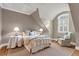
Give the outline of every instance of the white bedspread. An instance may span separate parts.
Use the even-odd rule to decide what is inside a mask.
[[[22,45],[21,41],[22,43],[22,36],[11,36],[10,38],[9,36],[8,48],[15,48],[18,44],[18,47]]]

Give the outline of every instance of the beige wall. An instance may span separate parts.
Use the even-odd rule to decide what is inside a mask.
[[[46,33],[44,34],[48,33],[48,29],[47,29],[39,15],[39,10],[38,9],[33,13],[31,14],[33,15],[31,15],[35,21],[39,24],[42,29],[43,27],[44,32],[42,33]],[[39,29],[40,29],[40,28],[39,27]]]
[[[74,32],[75,34],[75,27],[73,21],[71,14],[70,13],[69,24],[69,30],[70,32]]]
[[[75,32],[76,40],[76,49],[78,49],[79,51],[79,3],[71,3],[69,4],[70,8],[72,17],[75,28],[76,34]]]
[[[2,17],[1,14],[2,16],[1,10],[1,6],[0,9],[0,45],[1,43],[1,34],[2,28],[2,24],[1,19],[2,21]]]
[[[56,38],[62,34],[64,33],[58,33],[58,22],[57,15],[56,17],[52,22],[52,26],[53,30],[52,28],[53,32],[52,30],[52,35],[55,39]],[[71,20],[71,16],[70,15],[69,24],[69,31],[71,32],[75,32],[75,31],[72,19]],[[59,15],[62,14],[61,12]],[[63,13],[65,13],[64,11]]]
[[[35,30],[39,30],[37,28],[41,27],[35,22],[37,21],[33,21],[35,20],[29,15],[22,14],[17,12],[11,11],[6,9],[2,9],[2,43],[4,43],[8,42],[8,38],[6,38],[9,33],[13,31],[14,27],[18,26],[20,29],[20,31],[23,31],[32,30],[30,29]]]

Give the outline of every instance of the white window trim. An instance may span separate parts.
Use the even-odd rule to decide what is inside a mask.
[[[63,31],[60,31],[60,26],[64,27],[66,25],[64,24],[65,25],[60,25],[60,20],[59,19],[64,16],[68,16],[68,18],[69,18],[69,14],[67,13],[65,14],[63,14],[58,17],[58,32],[60,33],[64,33],[69,32],[69,23],[69,19],[67,21],[68,23],[66,24],[67,28],[67,32],[66,30],[65,32],[63,27]],[[64,20],[63,24],[65,22]]]

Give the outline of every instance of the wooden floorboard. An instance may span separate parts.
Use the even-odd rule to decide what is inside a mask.
[[[28,56],[28,54],[27,50],[23,47],[19,48],[11,49],[6,50],[8,49],[0,49],[0,56],[7,56],[5,55],[10,56],[8,55],[17,56]],[[79,56],[79,51],[77,50],[75,50],[72,54],[72,56]],[[23,53],[23,54],[22,55],[22,53]]]
[[[72,55],[73,56],[79,56],[79,50],[75,50]]]
[[[7,49],[0,49],[0,56],[6,56],[8,51]]]

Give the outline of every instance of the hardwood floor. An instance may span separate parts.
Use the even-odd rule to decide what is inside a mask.
[[[65,51],[67,51],[67,53],[70,53],[68,51],[72,51],[72,49],[71,48],[62,47],[55,43],[52,44],[52,46],[55,46],[51,48],[49,48],[44,50],[36,53],[36,54],[34,54],[36,56],[36,55],[41,55],[41,52],[43,54],[44,53],[44,56],[46,56],[46,55],[51,55],[51,56],[54,56],[54,55],[59,55],[60,53],[63,53],[62,50],[65,52]],[[8,50],[4,48],[4,49],[2,49],[0,50],[0,56],[29,56],[29,52],[24,47],[21,47],[21,48],[8,49]],[[74,50],[73,53],[71,53],[72,56],[79,56],[79,51],[78,50]],[[54,54],[54,52],[59,50],[59,53]],[[65,56],[63,54],[60,55]],[[50,51],[52,51],[51,53]],[[61,49],[63,49],[61,50]],[[56,50],[54,51],[54,50]],[[60,51],[61,50],[61,52]],[[60,50],[59,49],[60,49]],[[46,51],[47,51],[47,52]],[[44,52],[45,52],[45,53]]]
[[[29,54],[29,52],[23,47],[19,48],[15,48],[6,50],[8,49],[1,49],[0,52],[0,56],[28,56]]]
[[[1,50],[0,48],[0,56],[4,56],[8,54],[6,53],[8,52],[6,48],[2,48]]]
[[[9,49],[7,55],[8,56],[29,56],[29,52],[23,47],[19,48]]]
[[[73,56],[79,56],[79,50],[75,50],[72,55]]]

